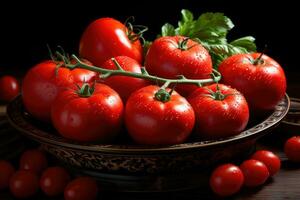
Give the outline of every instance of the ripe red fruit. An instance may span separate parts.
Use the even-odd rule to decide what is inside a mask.
[[[241,171],[242,170],[245,180],[244,184],[247,186],[252,187],[261,185],[265,183],[269,176],[269,172],[268,169],[265,164],[260,161],[252,159],[244,161],[240,166]]]
[[[65,189],[64,194],[64,196],[65,200],[94,200],[97,198],[98,190],[97,184],[96,181],[91,178],[87,177],[79,177],[81,178],[77,178],[70,182]]]
[[[37,174],[41,174],[42,171],[47,168],[48,164],[48,162],[45,154],[41,151],[37,149],[31,149],[33,150],[28,150],[23,153],[20,159],[20,169],[26,170],[30,170]]]
[[[300,162],[300,136],[294,136],[287,140],[284,147],[284,151],[289,160],[295,162]]]
[[[242,172],[239,167],[232,164],[225,164],[216,168],[213,172],[210,178],[210,185],[213,191],[217,194],[221,196],[229,196],[234,194],[238,192],[242,186],[244,182],[244,177]]]
[[[9,186],[9,181],[12,175],[14,174],[15,170],[13,166],[10,162],[4,160],[0,160],[0,190],[5,189]]]
[[[31,171],[27,170],[19,170],[11,177],[10,182],[10,190],[14,197],[19,198],[27,198],[31,197],[37,193],[39,186],[39,180],[37,175]]]
[[[45,170],[42,175],[40,181],[40,186],[42,190],[46,195],[51,196],[55,196],[59,195],[63,193],[66,186],[70,180],[70,176],[68,172],[62,167],[57,167],[50,167]]]
[[[18,82],[15,77],[11,76],[4,76],[0,78],[0,100],[3,101],[8,102],[14,99],[20,92],[20,87]]]
[[[280,169],[281,165],[281,162],[278,156],[273,153],[274,152],[263,150],[261,150],[254,153],[251,158],[262,162],[265,164],[269,171],[270,175],[271,176],[272,176],[277,173]]]

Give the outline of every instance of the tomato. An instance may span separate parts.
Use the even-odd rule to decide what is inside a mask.
[[[269,57],[264,54],[259,60],[260,53],[253,53],[251,54],[237,54],[230,57],[226,59],[220,64],[219,69],[222,75],[222,82],[235,88],[241,92],[245,97],[250,107],[256,112],[260,112],[266,110],[271,110],[275,108],[275,107],[284,96],[286,89],[286,80],[284,72],[280,65],[276,61]],[[257,65],[255,62],[256,59],[259,59]]]
[[[96,181],[91,178],[87,177],[79,177],[70,182],[67,186],[64,191],[64,199],[67,200],[84,200],[82,199],[89,200],[94,200],[97,198],[98,190],[97,184]]]
[[[89,60],[99,67],[107,60],[113,57],[120,56],[127,56],[132,58],[136,60],[140,63],[142,63],[143,55],[143,51],[142,46],[139,40],[134,37],[134,33],[129,30],[125,25],[118,21],[112,18],[101,18],[94,21],[87,27],[82,36],[80,42],[79,52],[80,56]]]
[[[214,84],[201,88],[199,88],[190,95],[188,99],[193,108],[195,112],[196,120],[195,135],[200,138],[205,139],[217,139],[235,135],[239,133],[244,130],[248,122],[249,118],[249,111],[247,103],[245,99],[241,93],[236,90],[231,88],[228,86],[220,84]]]
[[[149,49],[145,59],[145,66],[148,72],[153,75],[166,78],[178,78],[178,75],[183,75],[187,78],[196,79],[203,79],[210,78],[210,74],[212,73],[212,61],[210,56],[207,50],[200,44],[182,36],[174,36],[170,37],[168,36],[166,37],[161,37],[155,40]],[[176,89],[181,95],[186,96],[198,87],[191,85],[184,85],[177,85]]]
[[[234,194],[238,192],[242,186],[244,182],[244,177],[242,172],[239,167],[232,164],[223,164],[215,169],[211,175],[210,178],[210,186],[213,191],[217,194],[221,196],[229,196]]]
[[[63,193],[66,186],[70,180],[70,176],[69,174],[64,168],[60,167],[49,167],[51,168],[47,168],[43,173],[40,180],[40,187],[45,194],[49,196],[55,196],[59,195]]]
[[[6,102],[8,102],[14,99],[20,92],[20,87],[18,81],[12,76],[2,76],[0,79],[0,100]]]
[[[294,136],[287,140],[284,147],[284,151],[289,160],[295,162],[300,162],[300,136]]]
[[[148,81],[142,79],[130,77],[120,76],[114,76],[106,79],[105,78],[103,82],[108,85],[118,93],[124,102],[126,102],[131,93],[132,93],[137,90],[148,85]],[[137,73],[141,73],[141,67],[142,67],[138,62],[131,58],[126,56],[119,56],[114,58],[116,59],[116,60],[125,71],[128,71]],[[117,68],[114,63],[111,59],[108,59],[102,66],[103,68],[108,69],[117,69]]]
[[[15,170],[13,166],[10,162],[4,160],[0,160],[0,190],[6,189],[9,185],[9,181],[12,175],[14,174]]]
[[[241,169],[244,175],[244,180],[245,178],[244,184],[249,187],[252,187],[261,185],[265,183],[269,176],[270,175],[267,167],[263,162],[256,160],[252,159],[244,161],[240,166],[240,170]]]
[[[25,151],[21,156],[20,161],[20,169],[25,170],[29,170],[37,174],[41,174],[42,171],[47,168],[48,164],[48,162],[46,156],[42,151],[35,149]]]
[[[84,82],[91,82],[95,80],[96,73],[88,70],[77,68],[73,70],[64,67],[60,67],[56,74],[57,62],[50,60],[39,63],[28,71],[23,81],[22,88],[22,96],[24,105],[27,110],[30,114],[38,119],[45,121],[50,122],[51,118],[51,106],[56,97],[57,93],[63,89],[73,87],[77,84]],[[88,64],[91,63],[84,61]]]
[[[98,141],[106,142],[114,138],[119,132],[122,124],[123,110],[123,104],[121,99],[117,93],[112,89],[104,84],[96,83],[93,88],[88,85],[90,84],[84,84],[78,92],[71,89],[62,91],[54,102],[52,108],[52,121],[54,126],[63,137],[77,141],[87,142]]]
[[[125,110],[125,121],[129,134],[133,139],[136,142],[140,144],[158,145],[173,144],[183,143],[188,137],[193,129],[195,118],[193,109],[187,101],[175,91],[169,96],[170,100],[164,100],[157,95],[161,93],[160,87],[151,85],[140,89],[133,93],[128,99]]]
[[[39,180],[37,174],[33,173],[32,171],[24,170],[19,170],[11,177],[10,182],[10,190],[14,197],[19,198],[27,198],[31,197],[36,194],[39,188]]]
[[[263,162],[266,166],[267,167],[270,174],[270,176],[272,176],[276,174],[280,169],[281,165],[281,162],[278,156],[273,153],[273,152],[265,150],[260,150],[256,152],[251,156],[251,159],[254,159]]]

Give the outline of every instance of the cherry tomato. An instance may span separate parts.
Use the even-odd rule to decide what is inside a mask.
[[[245,180],[244,183],[246,186],[251,187],[258,186],[264,184],[270,175],[268,169],[265,164],[260,161],[252,159],[244,161],[240,166],[240,170],[241,169],[244,175]]]
[[[210,56],[207,50],[200,44],[182,36],[174,36],[170,37],[168,36],[166,37],[161,37],[155,40],[149,49],[145,59],[145,66],[147,70],[150,74],[155,75],[162,77],[169,78],[178,78],[178,75],[183,75],[187,78],[196,79],[203,79],[210,78],[210,74],[212,73],[212,61]],[[194,90],[198,87],[191,85],[178,85],[176,89],[181,95],[186,96],[190,94]]]
[[[235,135],[239,133],[244,130],[248,122],[249,118],[249,111],[247,103],[243,95],[236,90],[231,88],[228,86],[220,84],[214,84],[201,88],[199,88],[190,95],[188,99],[194,110],[195,111],[196,119],[195,135],[203,139],[217,139]]]
[[[52,121],[54,126],[63,137],[77,141],[91,142],[94,141],[105,142],[112,139],[120,132],[123,116],[123,104],[121,99],[117,93],[107,85],[96,83],[93,88],[87,84],[83,84],[80,90],[76,91],[71,89],[63,91],[58,95],[52,106]]]
[[[192,108],[185,98],[184,98],[174,91],[171,95],[169,95],[170,89],[161,93],[162,90],[157,86],[150,85],[134,92],[129,98],[126,105],[125,114],[125,121],[129,134],[133,139],[136,142],[140,144],[159,145],[170,144],[176,144],[184,142],[190,134],[193,128],[195,120],[194,112]],[[164,92],[166,92],[166,96],[170,97],[167,101],[163,100]]]
[[[4,160],[0,160],[0,190],[6,189],[9,185],[9,181],[12,175],[14,174],[15,170],[13,166],[10,162]]]
[[[100,18],[91,23],[86,29],[81,37],[79,51],[80,56],[89,60],[99,67],[107,60],[113,57],[120,56],[127,56],[132,58],[136,60],[137,62],[142,63],[143,50],[140,42],[138,38],[134,37],[136,35],[128,29],[125,25],[118,21],[114,19],[110,18]]]
[[[259,58],[260,54],[258,53],[253,53],[251,54],[237,54],[230,57],[226,59],[220,64],[219,69],[222,75],[222,82],[235,88],[241,92],[245,97],[250,107],[254,111],[258,112],[266,110],[271,110],[275,108],[275,107],[284,96],[286,89],[286,80],[284,72],[280,65],[274,60],[268,56],[264,55],[256,62],[255,60]]]
[[[239,167],[236,166],[232,164],[223,164],[215,169],[212,174],[210,178],[210,186],[213,191],[217,194],[221,196],[229,196],[234,194],[238,192],[242,186],[244,182],[244,177],[242,172]]]
[[[69,174],[64,168],[60,167],[49,167],[51,168],[47,168],[43,173],[40,180],[40,186],[42,190],[46,195],[51,196],[55,196],[59,195],[63,193],[66,186],[70,180],[70,176]]]
[[[93,82],[96,76],[96,73],[88,70],[78,68],[71,70],[62,66],[57,71],[57,65],[63,63],[58,63],[54,61],[50,60],[39,63],[28,71],[23,81],[22,88],[22,96],[24,105],[27,111],[33,116],[38,119],[48,122],[50,122],[51,118],[51,107],[59,91],[63,90],[67,88],[73,87],[77,84],[84,82]],[[88,64],[91,62],[84,61]]]
[[[98,190],[98,189],[96,181],[88,177],[79,177],[70,182],[66,187],[64,191],[64,196],[65,200],[94,200],[97,198]]]
[[[294,136],[287,140],[284,147],[284,151],[289,160],[295,162],[300,162],[300,136]]]
[[[142,79],[129,77],[121,76],[114,76],[106,79],[105,78],[103,82],[108,85],[118,93],[124,102],[126,102],[131,93],[132,93],[137,90],[148,85],[149,85],[147,80]],[[126,56],[119,56],[114,58],[116,59],[116,60],[124,70],[137,73],[141,73],[141,67],[142,67],[138,62],[131,58]],[[114,63],[111,59],[108,59],[102,66],[103,68],[110,69],[117,69],[117,68]]]
[[[29,170],[37,174],[41,174],[42,171],[47,168],[48,164],[48,162],[45,154],[41,151],[37,149],[31,149],[33,150],[28,150],[24,152],[21,156],[20,161],[20,169],[25,170]]]
[[[31,197],[36,194],[39,188],[39,180],[37,174],[33,173],[32,171],[26,170],[19,170],[11,177],[10,182],[10,190],[14,197],[19,198],[27,198]]]
[[[5,102],[9,102],[15,98],[20,92],[20,87],[18,81],[12,76],[2,76],[0,79],[0,100]]]
[[[281,165],[281,162],[278,156],[273,153],[274,152],[264,150],[260,150],[256,152],[250,157],[253,159],[263,162],[265,164],[269,171],[270,175],[271,176],[275,175],[280,169]]]

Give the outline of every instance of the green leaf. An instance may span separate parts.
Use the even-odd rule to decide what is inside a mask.
[[[193,13],[190,11],[186,9],[182,9],[181,11],[182,17],[182,21],[185,22],[189,22],[193,21],[194,17],[193,18]]]
[[[176,34],[177,35],[181,35],[190,37],[189,36],[192,29],[193,29],[194,23],[193,18],[194,20],[193,14],[188,10],[184,9],[181,11],[182,17],[181,21],[178,22],[178,28],[175,30]]]
[[[150,47],[152,43],[151,41],[146,41],[146,39],[143,45],[143,54],[145,57],[147,53],[149,48],[150,48]]]
[[[217,43],[225,41],[226,36],[229,30],[231,30],[234,26],[234,25],[231,20],[222,13],[203,13],[198,19],[195,23],[195,25],[191,33],[191,37],[197,37],[202,39],[203,40],[209,40],[214,43]]]
[[[256,50],[255,38],[251,36],[245,36],[247,37],[243,37],[235,40],[229,43],[232,45],[238,47],[242,47],[246,49],[247,51],[251,52],[255,52]]]
[[[164,36],[174,36],[175,34],[175,30],[174,26],[168,23],[167,23],[163,25],[161,29],[161,35]]]

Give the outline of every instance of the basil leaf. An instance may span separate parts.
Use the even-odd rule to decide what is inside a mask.
[[[174,36],[175,34],[175,30],[174,26],[168,23],[167,23],[163,25],[161,29],[161,35],[164,36]]]
[[[255,42],[255,38],[251,36],[245,36],[247,37],[243,37],[235,40],[229,43],[232,45],[238,47],[242,47],[246,49],[247,51],[251,52],[255,52],[256,50],[256,44],[253,42]]]

